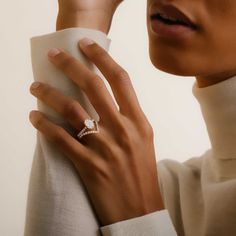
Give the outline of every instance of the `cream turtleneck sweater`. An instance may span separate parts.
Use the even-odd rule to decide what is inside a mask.
[[[158,162],[158,172],[165,206],[168,210],[177,232],[179,236],[236,236],[236,75],[226,80],[211,86],[203,88],[199,88],[195,82],[192,89],[193,94],[199,103],[209,136],[212,148],[206,151],[202,156],[198,157],[192,158],[182,163],[172,160],[165,160]]]
[[[181,236],[236,236],[236,149],[235,145],[236,135],[236,76],[217,84],[204,88],[198,88],[196,81],[193,86],[193,94],[201,107],[211,142],[212,148],[208,150],[201,156],[192,158],[182,163],[174,160],[167,159],[157,162],[158,179],[164,204],[167,209],[105,226],[100,228],[79,176],[70,162],[61,152],[38,131],[30,179],[27,205],[25,229],[25,236],[47,236],[51,235],[60,236],[93,236],[101,234],[105,236],[176,236],[176,232]],[[72,97],[81,103],[92,117],[96,118],[97,114],[83,92],[48,62],[46,54],[51,47],[62,47],[85,64],[90,66],[78,49],[76,44],[80,38],[89,37],[96,41],[108,51],[110,41],[106,35],[98,31],[80,28],[71,28],[46,35],[31,38],[31,54],[34,80],[48,83],[67,95]],[[69,133],[73,132],[64,119],[40,101],[38,101],[38,110],[42,111],[53,121],[65,128]],[[97,73],[96,68],[90,67]]]

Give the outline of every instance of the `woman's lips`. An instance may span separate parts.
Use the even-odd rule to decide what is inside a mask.
[[[195,32],[195,30],[193,28],[179,24],[175,24],[171,25],[161,22],[163,21],[157,20],[151,20],[151,29],[153,32],[155,34],[159,36],[173,38],[179,37],[183,37],[191,33]]]
[[[154,33],[160,36],[167,37],[182,37],[194,32],[197,28],[197,26],[195,22],[188,17],[181,11],[176,7],[172,5],[168,4],[164,4],[160,1],[155,1],[153,5],[152,3],[149,10],[150,15],[150,19],[151,29]],[[167,20],[170,19],[170,21]]]
[[[156,16],[154,15],[160,14],[162,15],[170,18],[179,20],[194,28],[197,28],[197,26],[196,22],[184,13],[179,9],[173,5],[165,3],[165,4],[161,1],[155,1],[154,4],[151,4],[149,11],[151,17]]]

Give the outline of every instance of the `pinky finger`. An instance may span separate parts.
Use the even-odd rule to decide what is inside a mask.
[[[83,145],[78,141],[72,137],[69,133],[60,126],[57,125],[52,122],[42,113],[38,111],[31,111],[29,115],[30,122],[31,122],[34,127],[45,135],[46,138],[56,144],[56,145],[74,164],[79,165],[77,164],[82,164],[83,161],[87,159],[86,156],[88,156],[89,150],[88,148]]]

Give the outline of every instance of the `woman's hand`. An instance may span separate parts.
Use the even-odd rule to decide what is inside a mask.
[[[154,136],[152,128],[140,106],[130,79],[126,71],[115,62],[106,51],[97,44],[90,40],[81,40],[80,47],[86,56],[97,66],[111,86],[117,105],[107,89],[103,80],[76,59],[63,50],[56,54],[49,56],[51,62],[84,91],[100,116],[99,127],[100,133],[91,134],[84,136],[80,141],[75,137],[71,136],[66,130],[51,121],[42,113],[38,111],[34,111],[30,113],[30,120],[35,128],[42,132],[48,140],[52,141],[72,162],[78,171],[86,188],[91,201],[101,225],[105,225],[132,218],[144,215],[164,208],[158,184],[157,170],[153,140]],[[90,117],[82,107],[78,101],[64,95],[60,92],[46,84],[41,83],[36,89],[31,86],[31,93],[64,117],[77,133],[84,127],[84,120]]]
[[[58,0],[59,6],[59,11],[57,19],[57,30],[59,30],[70,27],[82,27],[100,30],[107,34],[108,34],[111,25],[112,19],[116,9],[123,0]]]

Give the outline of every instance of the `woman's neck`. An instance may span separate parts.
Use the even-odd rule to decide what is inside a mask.
[[[196,76],[197,83],[199,88],[207,87],[218,83],[231,78],[232,76],[236,75],[236,71],[235,70],[233,71],[222,72],[217,74],[206,76]]]

